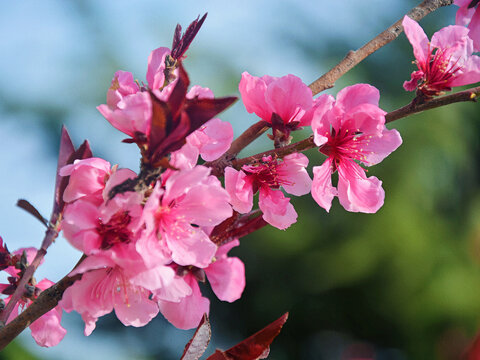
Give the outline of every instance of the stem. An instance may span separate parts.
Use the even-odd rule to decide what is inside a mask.
[[[222,156],[218,159],[214,161],[210,162],[206,162],[204,165],[211,168],[211,174],[217,176],[221,176],[226,166],[230,166],[232,161],[238,154],[242,150],[268,130],[270,128],[270,124],[262,120],[251,126],[236,139],[232,143],[228,151]]]
[[[316,147],[316,146],[313,140],[313,134],[307,138],[303,140],[281,148],[271,150],[264,152],[248,157],[231,161],[233,166],[238,170],[244,165],[249,164],[260,161],[263,157],[268,156],[274,156],[280,158],[282,158],[287,155],[298,152],[302,152]]]
[[[0,329],[0,351],[6,346],[27,327],[31,325],[36,320],[47,312],[56,307],[62,297],[65,290],[81,277],[82,273],[71,277],[66,276],[54,285],[42,292],[32,304],[7,325]],[[9,304],[14,302],[10,301]]]
[[[312,89],[313,96],[328,88],[332,88],[337,80],[367,57],[379,49],[397,38],[402,33],[403,29],[402,25],[403,17],[401,19],[356,51],[349,51],[345,58],[330,70],[308,86]],[[418,21],[430,13],[441,7],[451,5],[454,0],[426,0],[409,11],[407,15],[414,20]]]
[[[262,120],[250,126],[244,133],[242,133],[239,137],[233,141],[230,148],[227,152],[228,156],[234,157],[242,150],[265,132],[267,131],[270,126],[267,122]]]
[[[443,106],[454,103],[461,102],[466,102],[468,101],[473,102],[477,101],[477,97],[480,96],[480,86],[468,89],[467,89],[467,90],[441,97],[436,98],[420,104],[413,102],[389,113],[385,117],[386,119],[386,123],[417,113],[427,110]]]

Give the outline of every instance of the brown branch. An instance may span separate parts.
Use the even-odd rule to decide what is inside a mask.
[[[240,159],[234,160],[232,162],[232,166],[239,170],[243,165],[254,163],[260,161],[263,157],[268,156],[275,156],[279,158],[282,158],[287,155],[298,152],[302,152],[310,149],[316,147],[316,146],[313,140],[313,134],[311,136],[303,140],[284,147],[275,149],[260,153],[255,155]]]
[[[385,117],[386,119],[386,123],[417,113],[439,107],[454,103],[471,101],[473,102],[477,101],[477,97],[480,96],[480,86],[472,88],[460,92],[436,98],[420,104],[413,102],[398,109],[388,113]]]
[[[241,150],[242,150],[268,130],[270,128],[270,124],[262,120],[251,126],[236,139],[232,143],[228,151],[221,157],[215,161],[207,162],[204,165],[211,168],[212,170],[211,174],[217,176],[221,176],[225,167],[230,166],[232,159],[236,159],[235,158]]]
[[[65,290],[81,277],[81,273],[72,277],[66,276],[57,283],[42,292],[34,302],[30,306],[7,325],[0,329],[0,351],[6,346],[27,327],[36,320],[47,312],[54,308],[58,303],[62,297]]]
[[[403,29],[402,25],[403,17],[401,19],[356,51],[350,51],[343,60],[326,73],[309,85],[312,92],[315,95],[328,88],[332,88],[337,80],[367,57],[379,49],[397,38],[402,33]],[[407,15],[413,19],[418,21],[430,13],[441,7],[451,5],[454,0],[426,0],[409,11]]]

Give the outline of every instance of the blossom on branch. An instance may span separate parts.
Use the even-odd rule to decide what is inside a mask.
[[[404,82],[404,88],[408,91],[417,90],[426,99],[439,95],[446,91],[450,91],[452,87],[470,84],[480,81],[480,57],[472,54],[474,50],[472,40],[469,36],[469,29],[454,25],[443,28],[433,35],[430,42],[419,24],[407,16],[405,16],[402,23],[405,33],[413,48],[415,59],[418,70],[411,73],[411,80]]]
[[[239,172],[231,167],[225,168],[225,187],[231,197],[231,203],[234,209],[240,213],[246,213],[252,210],[253,204],[253,196],[258,190],[259,194],[259,207],[263,214],[263,219],[273,226],[283,230],[296,222],[297,214],[292,205],[289,198],[285,197],[280,187],[290,194],[298,196],[304,195],[310,192],[311,180],[305,168],[308,164],[308,159],[304,154],[295,153],[286,156],[281,160],[269,156],[264,158],[258,164],[244,165]]]
[[[297,130],[301,127],[310,125],[316,102],[312,96],[312,91],[296,76],[290,74],[279,78],[266,75],[262,77],[256,77],[244,72],[240,81],[239,88],[246,110],[250,113],[254,113],[269,124],[273,128],[274,137],[280,136],[283,142],[287,141],[291,131]]]
[[[203,269],[192,267],[176,267],[177,281],[191,288],[191,294],[183,298],[179,302],[171,301],[159,300],[159,304],[160,310],[166,319],[168,320],[175,326],[182,329],[190,329],[196,327],[204,314],[209,312],[209,307],[210,301],[201,294],[198,281],[205,282],[207,278],[213,291],[220,300],[225,301],[232,302],[239,299],[245,287],[245,268],[243,262],[239,259],[235,257],[228,257],[227,254],[232,248],[239,245],[238,239],[237,239],[219,247],[215,255],[214,261],[207,267]]]
[[[473,40],[474,50],[476,51],[480,51],[480,13],[478,5],[478,1],[470,0],[455,0],[454,4],[460,7],[456,14],[456,25],[468,26],[469,31],[469,37]]]
[[[312,122],[315,143],[327,158],[323,164],[313,168],[314,176],[311,193],[316,202],[328,212],[334,196],[338,196],[340,202],[346,210],[354,212],[375,213],[384,203],[384,191],[381,186],[382,182],[375,177],[366,177],[365,171],[356,161],[360,162],[367,166],[378,164],[402,143],[400,135],[397,130],[388,130],[385,126],[385,113],[378,105],[380,95],[377,89],[367,84],[357,84],[343,89],[338,93],[336,101],[331,95],[324,95],[319,98],[320,105],[314,115]],[[331,175],[338,170],[338,188],[332,186]]]

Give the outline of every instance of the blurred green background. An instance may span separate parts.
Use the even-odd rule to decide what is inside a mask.
[[[233,304],[223,303],[211,295],[212,353],[215,347],[228,348],[289,311],[289,320],[272,347],[270,359],[300,359],[343,360],[359,358],[390,359],[458,359],[480,325],[480,141],[479,104],[457,104],[396,121],[390,125],[402,132],[403,146],[367,173],[381,178],[386,194],[385,206],[375,215],[348,213],[336,201],[328,214],[308,196],[292,200],[300,218],[288,231],[266,228],[241,240],[241,246],[230,253],[246,262],[247,287],[242,298]],[[43,234],[42,226],[13,206],[17,198],[27,197],[47,215],[50,209],[60,126],[65,122],[77,144],[88,137],[95,155],[137,171],[138,155],[135,146],[119,143],[124,136],[114,130],[94,108],[103,102],[113,73],[119,69],[132,71],[137,79],[144,80],[148,53],[158,46],[170,46],[175,23],[186,25],[208,10],[209,15],[184,64],[194,84],[210,87],[217,96],[235,94],[243,70],[257,76],[295,74],[309,84],[352,49],[357,48],[408,12],[416,1],[351,1],[298,3],[291,1],[224,3],[217,1],[168,3],[160,1],[51,1],[39,3],[32,1],[0,4],[0,79],[0,132],[3,138],[0,151],[4,176],[1,183],[0,234],[11,249],[39,244]],[[63,314],[68,336],[54,349],[39,349],[26,331],[17,342],[0,354],[0,359],[178,359],[192,332],[177,331],[160,316],[142,329],[124,328],[113,315],[102,318],[92,336],[84,338],[82,321],[76,314]],[[368,82],[381,90],[381,107],[390,111],[411,102],[413,96],[401,87],[413,71],[411,47],[403,34],[398,40],[377,52],[339,81],[330,93],[357,82]],[[80,256],[60,239],[50,251],[38,277],[46,276],[55,281],[65,274]],[[454,22],[455,7],[442,9],[421,21],[428,35]],[[238,103],[220,117],[233,123],[237,135],[257,119]],[[256,142],[245,154],[265,150],[271,145],[265,139]],[[312,166],[322,164],[323,156],[314,150],[308,152]],[[310,135],[305,130],[297,139]],[[207,285],[203,294],[212,295]]]

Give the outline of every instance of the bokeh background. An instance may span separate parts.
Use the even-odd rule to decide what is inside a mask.
[[[430,359],[458,359],[480,325],[480,142],[479,104],[458,104],[393,122],[405,143],[381,164],[369,169],[369,174],[381,179],[387,195],[384,207],[375,215],[348,213],[336,202],[328,215],[307,196],[292,200],[300,216],[298,222],[285,232],[269,227],[243,239],[240,247],[231,252],[246,263],[247,286],[242,299],[230,305],[211,298],[212,343],[207,352],[212,353],[216,347],[227,349],[288,311],[291,316],[279,337],[272,343],[271,360],[298,359],[344,360],[365,357],[379,360]],[[28,0],[0,3],[0,165],[0,234],[11,250],[40,244],[44,230],[36,220],[15,206],[16,200],[24,197],[37,206],[46,217],[50,214],[60,127],[65,123],[77,145],[89,138],[95,155],[137,171],[139,155],[135,146],[120,143],[125,136],[111,127],[94,108],[103,102],[114,72],[120,69],[133,72],[136,79],[144,80],[148,54],[158,46],[170,46],[175,24],[186,26],[205,11],[209,14],[184,63],[193,83],[211,88],[217,96],[238,94],[238,83],[243,70],[257,76],[295,74],[308,84],[341,59],[348,50],[358,48],[407,12],[417,1],[350,0],[298,2],[294,0],[238,1],[86,0],[82,1]],[[77,314],[64,314],[63,324],[69,331],[61,344],[49,350],[37,347],[28,331],[0,354],[0,359],[179,359],[192,331],[178,331],[160,316],[143,328],[124,328],[114,316],[103,317],[91,337],[83,337],[83,323]],[[411,48],[404,34],[351,71],[329,93],[358,82],[368,82],[381,90],[381,107],[389,111],[408,103],[413,97],[401,87],[413,69]],[[51,248],[36,277],[57,281],[71,269],[81,255],[60,238]],[[257,119],[239,103],[220,116],[233,124],[237,136]],[[421,22],[428,35],[454,21],[455,7],[441,9]],[[244,154],[266,150],[270,145],[266,139],[255,142]],[[312,165],[324,161],[317,151],[308,152]],[[201,289],[211,296],[207,285]]]

